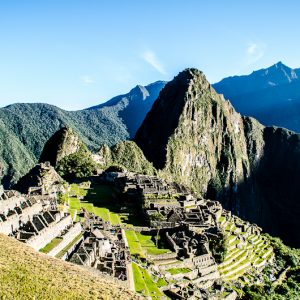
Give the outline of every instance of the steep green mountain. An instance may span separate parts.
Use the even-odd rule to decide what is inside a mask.
[[[75,153],[79,151],[83,144],[78,135],[73,132],[72,128],[64,127],[59,130],[53,134],[47,142],[46,142],[39,160],[40,162],[44,162],[49,161],[52,166],[56,167],[65,157]]]
[[[203,73],[195,69],[187,69],[174,78],[161,92],[136,135],[135,140],[143,151],[146,157],[164,176],[190,187],[196,192],[206,197],[220,200],[225,207],[241,217],[258,224],[273,235],[278,235],[287,243],[293,246],[300,246],[299,224],[297,219],[300,212],[300,203],[297,196],[297,188],[300,177],[300,136],[281,128],[265,127],[254,119],[247,117],[243,117],[234,110],[231,104],[215,91],[207,81]]]
[[[56,168],[58,174],[67,179],[81,178],[91,176],[97,172],[97,163],[92,159],[92,154],[76,133],[71,129],[71,128],[65,127],[57,131],[46,143],[43,149],[40,159],[40,163],[49,162],[52,166]]]
[[[147,112],[151,107],[159,92],[165,83],[163,82],[157,82],[144,87],[138,86],[125,95],[118,96],[107,102],[99,106],[79,111],[66,111],[51,105],[38,103],[34,104],[15,104],[0,109],[0,162],[3,162],[5,176],[3,181],[6,186],[14,183],[34,166],[40,156],[45,143],[56,131],[66,126],[73,128],[89,149],[94,151],[98,150],[101,145],[106,144],[111,146],[134,135],[136,130],[140,125]]]
[[[1,182],[7,187],[11,181],[16,181],[20,176],[24,175],[24,170],[28,170],[34,165],[35,159],[34,155],[29,152],[24,145],[13,132],[10,131],[3,122],[4,121],[0,120],[0,163],[3,168],[4,176]]]
[[[300,69],[292,69],[280,62],[266,69],[262,69],[254,72],[249,75],[228,77],[213,85],[217,92],[223,94],[227,100],[229,99],[237,111],[243,114],[255,117],[266,126],[277,126],[284,127],[300,133],[300,123],[299,119],[300,113]]]
[[[110,148],[106,145],[101,147],[98,153],[99,158],[103,166],[107,167],[112,166],[119,166],[124,167],[129,171],[150,175],[155,175],[156,171],[152,164],[146,159],[141,149],[137,146],[135,142],[131,141],[124,141]]]

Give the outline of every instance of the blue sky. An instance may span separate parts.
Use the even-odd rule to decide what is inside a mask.
[[[229,75],[249,73],[253,70],[269,66],[280,60],[291,67],[299,67],[300,45],[299,33],[300,25],[300,1],[245,1],[159,0],[144,1],[126,0],[35,0],[0,0],[0,107],[17,102],[46,102],[66,109],[73,110],[95,105],[107,100],[116,95],[127,92],[137,84],[147,84],[157,80],[170,80],[181,70],[187,67],[196,67],[202,70],[212,84]]]

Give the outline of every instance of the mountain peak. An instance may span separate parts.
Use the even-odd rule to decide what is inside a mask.
[[[289,67],[280,61],[270,66],[270,67],[254,71],[251,74],[247,75],[230,77],[222,79],[221,81],[213,85],[217,92],[224,94],[227,98],[232,99],[238,95],[244,94],[244,95],[261,90],[264,90],[271,87],[283,85],[291,83],[299,79],[300,72],[296,70]]]
[[[56,132],[52,136],[46,143],[43,150],[40,158],[40,162],[44,162],[49,161],[51,165],[55,167],[59,161],[63,159],[64,157],[69,155],[77,151],[82,143],[77,134],[73,130],[72,128],[68,127],[63,127]]]
[[[280,61],[273,65],[274,66],[277,68],[284,67],[290,68],[281,62],[283,61]]]
[[[203,72],[196,68],[186,68],[177,75],[174,79],[179,78],[177,79],[183,80],[187,79],[189,80],[199,78],[206,81],[206,78]]]
[[[195,86],[196,85],[202,89],[206,89],[210,88],[210,84],[207,80],[203,72],[195,68],[187,68],[182,71],[176,76],[175,76],[173,80],[166,85],[175,86],[173,85],[180,86],[183,90],[185,86],[188,92],[189,91],[189,87]]]
[[[211,87],[204,74],[200,70],[193,68],[188,68],[179,73],[173,80],[166,84],[160,93],[151,110],[147,115],[142,125],[137,132],[135,139],[137,143],[143,150],[145,155],[153,164],[156,168],[161,169],[165,166],[167,156],[166,147],[168,143],[169,137],[175,133],[181,123],[186,121],[186,124],[198,121],[201,119],[197,114],[203,108],[212,105],[212,102],[219,102],[222,98],[216,94]]]
[[[129,93],[129,94],[133,94],[136,97],[140,97],[141,95],[143,101],[144,100],[148,97],[149,97],[149,93],[147,89],[144,86],[140,85],[136,85]]]

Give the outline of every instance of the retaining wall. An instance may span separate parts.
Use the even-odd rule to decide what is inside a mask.
[[[53,240],[51,239],[53,239],[59,235],[60,235],[61,231],[65,229],[68,225],[72,224],[72,219],[70,215],[67,216],[62,218],[59,222],[50,224],[50,225],[39,232],[39,234],[30,238],[26,241],[27,244],[36,250],[39,250],[45,246]]]
[[[54,257],[78,236],[82,231],[82,227],[80,223],[78,222],[79,223],[75,223],[64,236],[61,237],[63,238],[62,241],[55,247],[47,254]]]
[[[24,208],[21,215],[15,214],[8,217],[6,221],[2,222],[0,222],[0,232],[7,235],[20,228],[20,223],[26,223],[30,220],[31,220],[33,215],[36,214],[40,213],[42,211],[43,207],[41,203],[36,203],[30,207]]]

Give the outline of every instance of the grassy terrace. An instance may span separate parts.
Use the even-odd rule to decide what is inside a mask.
[[[262,262],[271,258],[273,253],[272,249],[267,242],[263,236],[254,235],[250,235],[246,240],[246,244],[241,247],[240,249],[236,247],[242,240],[240,239],[239,234],[245,238],[245,233],[241,232],[240,234],[235,233],[236,227],[234,223],[230,221],[223,221],[222,227],[224,228],[227,243],[227,247],[228,251],[222,264],[220,264],[218,268],[220,273],[224,280],[234,280],[242,276],[252,268],[252,265],[257,265]],[[218,221],[220,222],[220,217]]]
[[[157,255],[166,253],[171,252],[169,249],[162,248],[158,248],[155,243],[154,241],[154,237],[150,235],[144,235],[138,232],[137,232],[130,230],[126,230],[126,235],[130,249],[131,254],[134,255],[138,255],[145,258],[146,254],[153,255]]]
[[[65,247],[56,255],[56,258],[60,258],[63,257],[66,252],[74,245],[75,245],[75,244],[83,235],[83,233],[81,233],[76,237]]]
[[[93,213],[103,219],[103,220],[111,222],[113,225],[117,225],[121,223],[120,216],[116,213],[110,210],[114,210],[112,195],[112,189],[108,186],[102,185],[98,185],[93,187],[89,189],[80,188],[76,185],[72,183],[71,190],[71,195],[69,198],[69,209],[70,213],[74,216],[75,209],[79,213],[81,208],[85,208],[88,212]]]
[[[46,246],[39,250],[40,252],[48,254],[46,253],[48,253],[58,245],[62,240],[62,238],[54,238],[51,242],[46,245]]]
[[[191,272],[191,269],[187,268],[171,268],[167,270],[170,274],[174,275],[178,274],[182,274]]]
[[[62,202],[66,202],[69,203],[69,210],[73,217],[76,210],[77,212],[76,220],[80,221],[79,213],[81,208],[85,208],[88,212],[93,213],[106,221],[110,222],[114,225],[120,224],[129,228],[125,232],[129,246],[131,255],[136,255],[142,258],[146,258],[147,255],[157,255],[172,252],[165,245],[161,245],[161,240],[158,241],[158,248],[156,245],[156,236],[145,235],[130,229],[134,229],[134,226],[145,226],[144,221],[139,215],[135,215],[130,211],[124,211],[120,212],[120,205],[112,195],[113,191],[110,186],[102,185],[95,185],[90,188],[79,188],[77,184],[72,184],[70,194],[66,195],[61,198]],[[135,288],[138,293],[153,299],[161,299],[164,295],[158,288],[167,284],[163,279],[152,278],[148,272],[134,263],[132,263],[133,272],[134,276]],[[62,257],[73,244],[82,236],[78,237],[57,255],[57,257]]]
[[[158,288],[156,283],[153,281],[151,277],[146,270],[138,266],[137,264],[133,263],[132,265],[134,277],[134,281],[135,287],[136,292],[143,294],[145,296],[149,296],[153,299],[161,299],[164,295]]]

